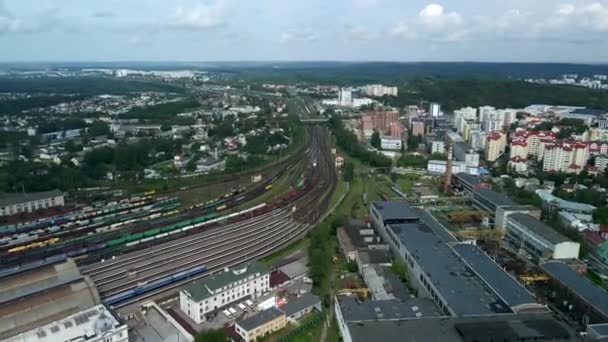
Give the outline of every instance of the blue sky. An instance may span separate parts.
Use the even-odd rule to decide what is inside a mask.
[[[0,61],[200,61],[279,60],[490,61],[604,62],[608,62],[608,0],[504,0],[500,1],[472,0],[445,0],[436,2],[409,0],[200,0],[171,1],[150,0],[0,0]]]

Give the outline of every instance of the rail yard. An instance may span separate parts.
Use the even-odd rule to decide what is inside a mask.
[[[140,303],[150,298],[170,298],[176,294],[175,289],[186,283],[227,267],[270,254],[297,239],[308,231],[327,210],[337,177],[325,129],[319,126],[309,126],[306,145],[288,158],[274,165],[267,178],[251,187],[227,189],[226,193],[215,199],[184,207],[178,195],[158,195],[151,191],[116,200],[94,202],[58,216],[33,220],[26,223],[0,226],[0,256],[2,263],[0,274],[5,276],[67,258],[75,260],[83,273],[93,280],[104,303],[127,314],[137,308]],[[260,203],[248,204],[271,190],[276,182],[289,174],[298,178],[290,189],[276,197]]]

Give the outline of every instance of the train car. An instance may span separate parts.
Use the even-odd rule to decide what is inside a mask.
[[[272,189],[273,185],[271,184],[270,184],[266,186],[265,189],[267,191],[271,189]]]
[[[222,211],[226,209],[227,209],[227,205],[223,204],[225,205],[218,206],[216,209],[217,212]]]
[[[206,266],[197,266],[154,281],[149,283],[143,284],[135,288],[110,296],[102,301],[106,304],[112,306],[134,298],[138,296],[152,291],[171,284],[188,278],[194,276],[199,275],[207,271]]]

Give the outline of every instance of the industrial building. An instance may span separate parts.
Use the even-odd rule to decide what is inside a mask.
[[[546,272],[550,277],[552,281],[548,283],[544,290],[546,293],[546,297],[552,299],[556,305],[566,306],[566,310],[572,317],[575,321],[596,324],[608,322],[608,292],[593,284],[589,279],[575,271],[565,263],[560,261],[550,261],[540,265],[542,270]]]
[[[519,213],[527,214],[537,219],[540,219],[542,211],[538,208],[534,206],[530,205],[514,205],[512,206],[501,206],[497,207],[494,218],[495,224],[494,228],[499,229],[504,231],[506,223],[508,216],[512,214]]]
[[[180,289],[180,309],[198,324],[206,320],[206,315],[217,311],[235,302],[244,300],[248,298],[257,298],[270,290],[270,271],[258,261],[239,265],[229,269],[227,268],[220,272],[188,284]]]
[[[479,176],[473,175],[466,173],[454,173],[453,184],[454,188],[460,189],[468,194],[472,194],[476,190],[484,188],[489,189],[491,188],[491,184],[487,182],[483,181],[483,179]]]
[[[99,295],[92,281],[80,273],[75,263],[70,259],[57,259],[32,268],[25,267],[9,272],[5,272],[0,275],[0,341],[13,337],[13,341],[29,340],[56,341],[52,334],[60,332],[60,336],[72,336],[79,333],[79,328],[69,329],[73,323],[68,323],[58,327],[56,322],[64,320],[68,322],[82,313],[93,312],[92,308],[97,307],[101,304]],[[49,325],[49,329],[37,335],[38,327],[44,327]],[[90,320],[100,315],[92,315],[86,318]]]
[[[14,215],[22,213],[30,213],[34,211],[47,208],[64,206],[64,196],[62,192],[58,190],[54,190],[50,191],[33,193],[28,193],[13,195],[0,196],[0,216],[5,216]]]
[[[129,341],[127,325],[123,323],[111,312],[107,310],[105,306],[100,304],[93,307],[41,326],[34,327],[29,330],[7,339],[6,342],[44,342],[67,341],[108,342],[125,342]]]
[[[235,331],[242,337],[245,342],[254,341],[261,337],[284,328],[287,323],[286,314],[275,307],[273,307],[266,310],[264,310],[246,319],[235,323]]]
[[[571,241],[541,221],[529,215],[521,213],[516,213],[508,216],[505,228],[506,234],[505,238],[511,245],[520,250],[524,250],[534,257],[540,259],[574,259],[578,258],[580,247],[579,243]]]
[[[487,212],[490,218],[492,223],[494,223],[498,215],[498,209],[501,207],[512,207],[518,204],[512,200],[508,197],[491,189],[485,188],[481,188],[473,192],[473,207],[480,210]]]
[[[284,312],[288,321],[295,323],[301,318],[311,313],[315,310],[321,312],[323,308],[321,300],[318,296],[308,293],[306,293],[297,298],[289,300],[287,304],[284,305],[279,309]]]
[[[446,242],[435,230],[439,227],[432,227],[419,218],[415,210],[400,202],[373,202],[370,208],[372,218],[377,229],[389,244],[395,255],[405,260],[408,266],[408,275],[411,285],[418,289],[418,293],[434,300],[445,315],[456,316],[491,315],[533,310],[544,310],[543,306],[536,303],[535,298],[528,291],[509,275],[476,246],[463,245]]]

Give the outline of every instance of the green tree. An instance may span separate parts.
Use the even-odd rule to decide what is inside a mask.
[[[97,120],[93,122],[88,126],[88,134],[93,137],[100,136],[109,136],[111,132],[108,124],[102,121]]]
[[[352,182],[353,178],[354,180],[354,175],[355,167],[353,163],[349,162],[346,162],[344,168],[344,180],[348,182]]]
[[[380,133],[376,130],[375,129],[371,137],[371,145],[377,149],[380,149],[381,147],[381,140]]]
[[[447,154],[445,153],[436,152],[432,154],[430,158],[432,160],[447,160]]]
[[[160,131],[166,132],[171,130],[172,128],[170,124],[165,123],[163,124],[162,124],[160,128],[162,130]]]
[[[407,140],[407,146],[409,151],[413,151],[417,150],[421,140],[422,140],[422,137],[417,135],[409,134]]]
[[[219,329],[217,330],[208,330],[200,332],[195,338],[195,342],[228,342],[229,340],[228,336],[224,330]]]

